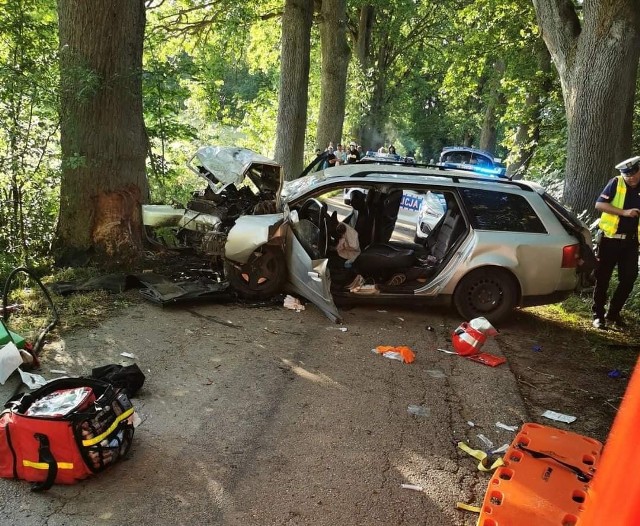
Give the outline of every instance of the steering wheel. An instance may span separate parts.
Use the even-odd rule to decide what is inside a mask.
[[[307,219],[314,223],[317,226],[319,226],[320,212],[323,206],[323,203],[317,199],[311,198],[306,200],[300,208],[298,214],[300,219]]]

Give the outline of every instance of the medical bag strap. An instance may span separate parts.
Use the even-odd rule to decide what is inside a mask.
[[[37,433],[33,436],[39,441],[39,462],[48,464],[47,478],[42,482],[33,483],[31,490],[36,492],[50,489],[53,485],[57,475],[58,469],[57,463],[51,451],[48,437],[43,434]]]

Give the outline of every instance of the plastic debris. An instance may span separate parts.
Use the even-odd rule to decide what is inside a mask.
[[[119,354],[120,355],[127,358],[135,359],[136,357],[133,353],[123,352]]]
[[[410,484],[401,484],[401,488],[406,489],[422,492],[420,491],[424,491],[424,489],[422,486]]]
[[[471,421],[467,421],[467,424],[471,427],[475,427],[476,425],[475,423]]]
[[[406,321],[403,319],[405,318],[399,317],[398,317],[398,321],[399,320],[402,322]]]
[[[500,447],[491,451],[491,454],[500,454],[506,452],[509,447],[509,444],[505,444]]]
[[[410,404],[407,409],[410,414],[417,416],[426,417],[430,415],[430,408],[426,407],[427,406],[418,405]]]
[[[48,382],[45,378],[40,375],[35,374],[23,371],[19,368],[18,370],[23,383],[31,390],[44,386]]]
[[[556,412],[555,411],[547,410],[542,415],[542,416],[551,420],[557,421],[569,424],[575,421],[577,417]]]
[[[490,450],[494,448],[494,445],[492,441],[482,434],[478,434],[477,437],[485,445],[485,449]]]
[[[493,355],[486,353],[479,353],[466,357],[467,359],[493,367],[506,363],[506,358]]]
[[[50,369],[49,373],[50,372],[52,374],[65,374],[66,376],[67,372],[64,370],[58,369]]]
[[[382,354],[384,357],[401,361],[405,363],[411,363],[415,361],[415,354],[409,347],[405,346],[378,346],[372,351],[377,353]]]
[[[328,327],[325,329],[330,330],[337,330],[343,332],[347,332],[348,328],[346,327]]]
[[[287,295],[284,300],[283,306],[288,309],[298,312],[305,310],[305,306],[301,303],[299,299],[294,297],[290,295]]]
[[[537,344],[533,346],[532,349],[535,352],[541,352],[542,350],[542,346]]]
[[[496,427],[509,431],[513,432],[517,431],[518,427],[519,426],[510,426],[505,424],[501,422],[496,422]]]
[[[17,347],[13,342],[9,342],[0,348],[0,384],[4,385],[4,384],[9,377],[23,362],[22,357]]]
[[[434,332],[434,328],[431,326],[427,326],[426,329],[427,331]]]
[[[439,348],[436,350],[447,354],[458,354],[454,351],[451,351],[446,349],[440,348]]]
[[[445,378],[446,376],[444,372],[438,369],[433,369],[435,370],[426,370],[425,372],[430,376],[433,378]]]
[[[611,378],[615,379],[620,378],[622,377],[622,373],[621,371],[617,369],[614,369],[608,373],[608,377]]]

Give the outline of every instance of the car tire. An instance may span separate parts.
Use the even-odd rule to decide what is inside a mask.
[[[287,271],[286,262],[283,251],[278,247],[265,245],[251,255],[247,263],[241,264],[225,261],[224,266],[225,274],[230,286],[241,298],[253,300],[262,300],[267,299],[279,293],[282,289],[286,279]]]
[[[495,268],[480,268],[472,271],[459,282],[453,294],[453,302],[456,309],[462,317],[468,320],[478,317],[484,317],[492,323],[500,322],[511,313],[518,303],[518,286],[514,276],[506,270]]]

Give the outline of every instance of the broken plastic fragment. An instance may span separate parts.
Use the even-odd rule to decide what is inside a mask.
[[[408,406],[408,412],[413,415],[418,416],[426,417],[430,415],[430,408],[426,407],[427,406],[417,405],[412,404]]]
[[[622,375],[621,371],[617,369],[614,369],[608,373],[608,377],[613,378],[613,379],[620,378]]]
[[[50,373],[53,374],[66,374],[68,373],[64,370],[54,369],[50,369]]]
[[[126,352],[124,352],[120,353],[121,356],[133,359],[137,358],[136,357],[134,354]]]
[[[424,489],[422,486],[410,484],[401,484],[401,488],[406,489],[408,489],[416,491],[424,491]]]
[[[508,431],[514,432],[517,431],[518,427],[519,426],[510,426],[505,424],[501,422],[497,422],[496,425],[496,427],[504,429]]]
[[[482,434],[477,434],[477,438],[481,440],[485,446],[487,450],[493,449],[494,445],[492,441]]]
[[[506,452],[509,446],[509,444],[505,444],[500,447],[491,451],[491,454],[497,454]]]
[[[467,421],[467,424],[471,427],[475,427],[476,424],[475,423],[471,421]]]
[[[561,422],[569,424],[575,421],[577,417],[556,412],[555,411],[547,410],[541,415],[544,417],[552,420]]]

